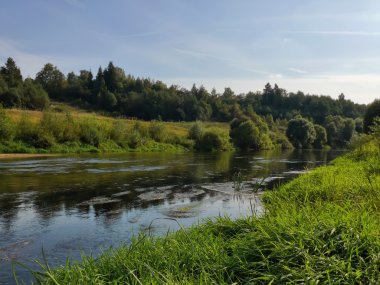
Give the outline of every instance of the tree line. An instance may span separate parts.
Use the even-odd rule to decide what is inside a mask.
[[[198,87],[194,85],[190,90],[173,85],[169,86],[158,80],[139,78],[126,74],[123,69],[110,62],[104,70],[100,67],[95,76],[88,70],[80,70],[78,74],[71,72],[66,75],[51,63],[47,63],[36,75],[34,79],[28,78],[23,80],[20,70],[12,58],[8,59],[0,71],[0,102],[6,107],[21,107],[31,109],[42,109],[49,105],[49,99],[68,102],[84,107],[104,111],[114,115],[134,117],[145,120],[185,121],[208,120],[228,122],[244,113],[250,113],[254,112],[262,116],[271,115],[275,119],[291,119],[298,115],[308,118],[319,124],[323,124],[328,115],[352,118],[362,117],[366,109],[365,105],[356,104],[349,100],[345,99],[342,93],[337,100],[327,96],[307,95],[300,91],[296,93],[286,91],[275,84],[273,88],[268,82],[262,92],[249,92],[245,94],[235,94],[228,86],[220,95],[213,89],[210,93],[202,86]]]
[[[211,121],[230,122],[230,139],[239,148],[267,149],[277,145],[286,148],[291,146],[303,148],[323,148],[326,144],[335,147],[344,147],[356,133],[363,132],[363,117],[367,109],[366,105],[358,104],[346,99],[342,93],[337,100],[327,96],[308,95],[300,91],[295,93],[286,91],[276,84],[272,87],[268,82],[262,91],[235,94],[231,88],[225,88],[223,93],[219,94],[213,89],[210,93],[202,86],[198,87],[194,85],[190,90],[173,85],[168,86],[162,81],[136,77],[125,73],[123,69],[110,62],[104,70],[101,66],[94,77],[90,70],[80,70],[78,74],[71,72],[66,75],[51,63],[47,63],[36,75],[34,79],[30,78],[23,79],[21,71],[12,58],[8,58],[4,66],[0,67],[0,103],[5,107],[12,107],[42,110],[48,107],[51,100],[64,102],[87,109],[101,111],[107,114],[119,117],[130,117],[146,120],[169,121]],[[218,141],[217,136],[207,133],[203,141],[212,141],[217,145],[223,145],[223,140]],[[202,136],[195,139],[195,146],[199,148],[203,145],[209,146],[213,143],[199,143]]]

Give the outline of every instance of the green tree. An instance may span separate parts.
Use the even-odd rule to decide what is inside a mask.
[[[125,74],[123,70],[121,68],[115,67],[112,61],[108,63],[108,67],[104,70],[103,74],[105,82],[107,89],[111,91],[111,92],[115,92],[116,91],[121,87],[123,79],[125,78]]]
[[[297,148],[310,148],[312,145],[316,137],[316,132],[313,124],[309,121],[308,120],[301,117],[299,117],[289,121],[288,126],[286,132],[286,134],[291,143]]]
[[[22,105],[26,107],[26,108],[40,110],[46,109],[48,107],[50,103],[49,97],[47,93],[42,87],[41,85],[33,83],[32,80],[25,80],[25,81],[23,89],[23,94]]]
[[[22,77],[20,69],[17,67],[15,61],[10,57],[6,60],[5,66],[1,67],[0,72],[0,73],[4,78],[7,83],[9,88],[16,87],[21,84],[22,84]]]
[[[363,124],[364,132],[366,133],[370,133],[371,131],[371,127],[373,126],[374,120],[376,117],[380,117],[380,100],[375,100],[375,101],[371,103],[368,107],[363,119]]]
[[[325,146],[327,142],[327,134],[326,130],[323,126],[316,124],[314,126],[316,135],[315,139],[313,143],[313,147],[318,149],[322,149]]]
[[[13,87],[15,88],[10,88],[6,90],[3,94],[0,95],[0,102],[3,106],[7,108],[16,107],[20,107],[21,103],[22,95],[20,88],[19,88]]]
[[[59,71],[57,67],[52,65],[51,63],[47,63],[40,72],[37,73],[35,80],[38,83],[46,90],[49,96],[49,97],[58,99],[59,98],[63,99],[62,96],[65,83],[65,78],[64,74],[60,71]]]
[[[344,121],[344,126],[342,130],[342,139],[346,142],[344,143],[348,143],[351,139],[355,131],[355,122],[354,120],[350,118],[346,118]]]
[[[256,149],[260,149],[260,133],[259,128],[255,126],[251,120],[247,120],[242,122],[237,121],[239,120],[234,120],[231,124],[230,136],[234,144],[238,147],[244,149],[250,149],[248,148]]]

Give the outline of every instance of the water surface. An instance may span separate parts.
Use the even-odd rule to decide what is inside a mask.
[[[326,164],[340,152],[304,151],[282,152],[196,154],[192,153],[176,154],[137,154],[89,155],[0,160],[0,284],[14,284],[11,272],[11,260],[19,261],[37,270],[37,266],[32,260],[41,259],[42,246],[50,263],[54,265],[63,264],[68,256],[74,259],[80,259],[80,253],[96,255],[101,250],[130,240],[132,236],[143,230],[156,235],[178,229],[178,224],[169,218],[174,218],[184,226],[189,226],[208,218],[227,215],[233,218],[260,213],[262,209],[258,194],[254,194],[253,189],[260,192],[316,166]],[[17,274],[29,284],[31,276],[23,269],[17,266]],[[236,179],[243,181],[236,192]]]

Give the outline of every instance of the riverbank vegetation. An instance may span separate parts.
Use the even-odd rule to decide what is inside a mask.
[[[265,204],[265,213],[259,217],[253,215],[233,221],[225,216],[185,230],[180,230],[162,237],[152,237],[142,234],[134,239],[131,243],[105,252],[99,257],[84,257],[80,263],[70,262],[60,268],[52,269],[45,266],[42,274],[35,275],[42,284],[268,284],[305,283],[316,284],[320,283],[337,284],[376,284],[380,282],[380,240],[379,236],[380,172],[380,139],[376,136],[372,138],[367,137],[356,149],[337,159],[330,165],[317,168],[272,191],[263,194],[262,199]],[[377,126],[374,133],[380,131]]]
[[[8,58],[5,64],[0,70],[0,103],[6,108],[12,108],[45,111],[38,126],[32,126],[26,117],[13,128],[14,132],[3,137],[0,152],[51,152],[114,151],[137,150],[195,149],[202,151],[227,150],[232,148],[232,144],[237,148],[245,149],[300,148],[345,148],[356,135],[363,132],[363,117],[367,106],[356,104],[341,95],[335,100],[330,97],[288,92],[276,85],[272,86],[268,83],[262,91],[236,94],[228,87],[220,94],[213,90],[209,92],[202,86],[198,87],[194,86],[189,90],[174,85],[168,86],[162,82],[128,75],[119,67],[110,62],[106,69],[99,68],[95,78],[91,71],[81,70],[78,75],[73,72],[65,75],[53,64],[47,63],[34,78],[23,79],[20,70],[12,58]],[[210,128],[196,140],[187,135],[181,136],[170,134],[170,122],[197,122],[195,121],[229,123],[230,130]],[[66,111],[66,116],[56,115],[50,109],[58,103],[95,113],[107,122],[106,117],[118,118],[112,126],[93,118],[88,120],[72,118]],[[54,128],[54,124],[59,126],[66,125],[66,130]],[[133,119],[134,123],[126,127],[124,122]],[[151,126],[145,128],[145,121],[152,121]],[[54,109],[64,113],[64,110]],[[68,127],[72,122],[73,128]]]

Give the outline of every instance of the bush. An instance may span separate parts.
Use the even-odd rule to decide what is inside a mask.
[[[97,124],[96,123],[89,120],[85,120],[81,122],[80,121],[79,127],[80,125],[80,139],[83,143],[98,147],[102,141],[102,135]]]
[[[14,139],[19,140],[31,146],[35,145],[34,144],[38,139],[38,129],[36,124],[32,123],[32,122],[29,118],[25,112],[17,124],[16,138]]]
[[[150,126],[149,127],[149,134],[151,138],[157,142],[164,142],[167,140],[168,136],[166,126],[161,123],[157,122],[151,122]]]
[[[37,148],[41,148],[45,149],[53,146],[56,142],[55,138],[53,134],[47,130],[42,128],[39,128],[38,132],[37,130],[37,135],[36,139],[32,142],[33,146]]]
[[[128,135],[128,139],[127,137],[129,147],[133,148],[137,148],[137,147],[142,145],[144,140],[143,139],[140,133],[136,130],[132,130],[132,132]]]
[[[286,131],[286,135],[292,144],[297,148],[310,148],[312,145],[316,137],[316,132],[314,127],[312,123],[306,119],[302,118],[303,117],[299,117],[289,121],[288,126]]]
[[[214,132],[206,131],[203,135],[201,140],[200,147],[202,150],[209,151],[218,150],[222,150],[223,144],[223,142],[220,136]]]
[[[196,141],[200,141],[204,133],[204,126],[202,122],[200,121],[196,121],[191,127],[189,130],[189,132],[188,137],[193,140]]]
[[[42,110],[48,107],[50,103],[49,97],[47,93],[42,87],[41,85],[37,84],[35,84],[27,80],[25,83],[23,93],[24,93],[23,100],[23,105],[26,107],[31,109]]]
[[[235,119],[231,124],[230,136],[234,144],[240,148],[245,149],[251,148],[256,149],[260,149],[260,133],[259,128],[257,128],[251,120],[247,120],[240,123],[238,123]]]
[[[375,100],[374,102],[369,105],[367,110],[364,116],[363,123],[364,132],[367,133],[367,134],[371,132],[371,127],[374,123],[374,118],[379,117],[380,117],[380,100]]]
[[[127,127],[125,122],[120,120],[116,120],[115,122],[114,120],[110,133],[110,139],[121,145],[125,142],[127,133]]]
[[[265,133],[260,136],[260,140],[259,149],[265,149],[263,150],[273,149],[274,147],[273,143],[268,133]]]
[[[274,136],[273,137],[272,141],[274,142],[275,146],[280,148],[283,149],[292,149],[294,148],[290,141],[288,139],[284,134],[280,133],[276,133],[272,135]]]
[[[316,134],[316,137],[313,144],[314,148],[322,149],[326,144],[327,142],[327,134],[326,130],[323,126],[316,124],[314,126]]]
[[[5,141],[11,141],[13,138],[15,134],[15,130],[14,125],[10,118],[9,118],[0,104],[0,141],[4,142]]]

